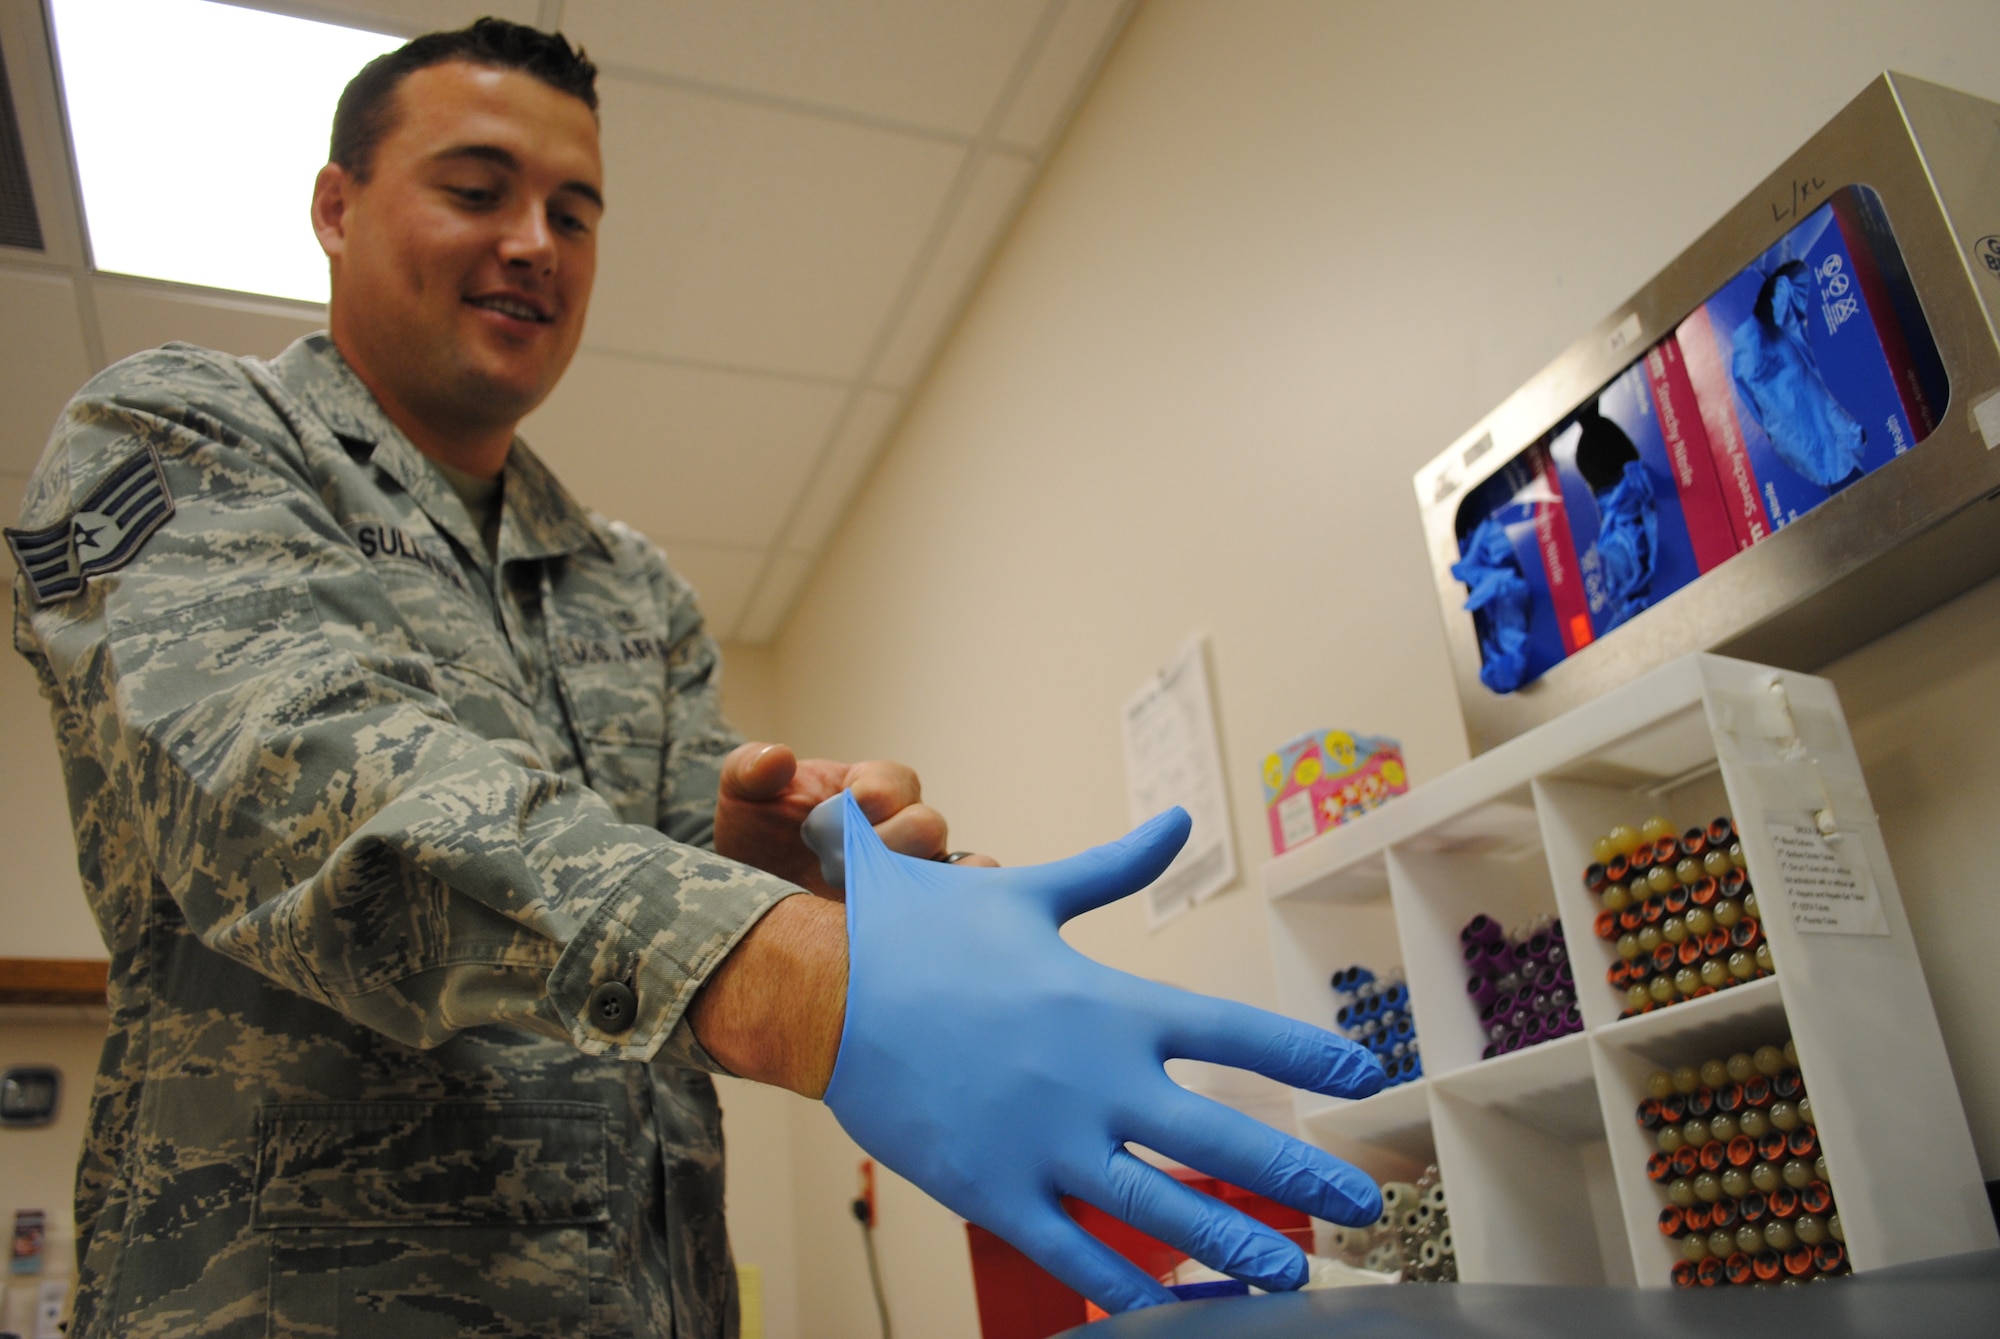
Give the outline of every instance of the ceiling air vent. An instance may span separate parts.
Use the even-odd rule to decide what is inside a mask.
[[[41,251],[44,246],[10,87],[7,79],[4,53],[0,53],[0,245]]]

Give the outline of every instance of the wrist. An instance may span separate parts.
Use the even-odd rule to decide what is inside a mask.
[[[844,1025],[848,963],[845,912],[840,905],[812,896],[791,896],[774,905],[713,972],[689,1008],[688,1021],[702,1045],[715,1060],[740,1077],[784,1087],[816,1100],[823,1096],[832,1074]]]

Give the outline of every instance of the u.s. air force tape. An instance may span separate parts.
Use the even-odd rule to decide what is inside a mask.
[[[70,597],[82,590],[88,577],[117,569],[130,561],[144,543],[174,512],[174,503],[156,451],[149,446],[134,454],[91,490],[72,513],[56,524],[32,532],[8,528],[3,532],[38,606]]]

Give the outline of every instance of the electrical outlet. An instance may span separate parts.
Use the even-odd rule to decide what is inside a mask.
[[[50,1125],[56,1118],[61,1082],[60,1071],[50,1066],[35,1065],[10,1067],[0,1077],[0,1126],[29,1128]]]

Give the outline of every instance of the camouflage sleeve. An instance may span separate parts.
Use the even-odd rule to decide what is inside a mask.
[[[401,1042],[432,1047],[462,1028],[503,1022],[566,1038],[586,1053],[649,1058],[666,1045],[676,1059],[710,1066],[682,1019],[692,995],[753,923],[795,887],[701,849],[701,826],[670,803],[670,833],[623,823],[594,791],[547,768],[522,742],[486,739],[458,725],[439,693],[430,661],[314,487],[315,455],[344,449],[315,423],[286,418],[286,400],[257,367],[182,347],[140,356],[101,375],[71,403],[31,487],[23,526],[46,527],[134,454],[157,453],[176,511],[127,563],[32,611],[26,633],[58,704],[86,723],[76,744],[114,802],[85,860],[134,889],[163,885],[206,945]],[[632,991],[629,1022],[599,1028],[588,1002],[614,982]],[[679,665],[701,697],[711,692],[714,648],[697,634]],[[709,703],[692,709],[717,741],[727,736]],[[697,774],[714,741],[691,745],[684,770]]]

